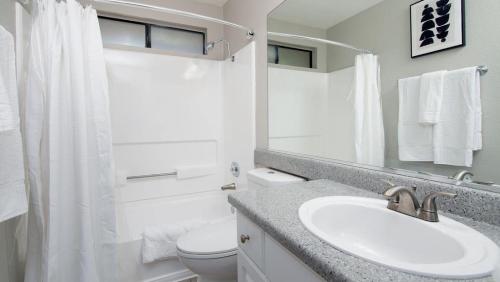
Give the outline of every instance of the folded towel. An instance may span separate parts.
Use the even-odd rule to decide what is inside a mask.
[[[4,28],[0,26],[0,222],[22,214],[26,212],[28,208],[24,179],[24,165],[22,141],[19,125],[18,95],[17,91],[15,67],[14,47],[13,38]],[[8,105],[4,102],[8,100]]]
[[[143,263],[149,263],[160,260],[164,260],[177,257],[177,252],[176,243],[178,238],[190,231],[201,227],[208,223],[201,220],[192,220],[179,224],[163,225],[146,227],[143,233],[142,248],[142,257]]]
[[[418,107],[419,111],[418,122],[425,124],[433,124],[437,123],[441,108],[442,99],[443,95],[443,78],[446,71],[438,71],[436,72],[426,73],[421,76],[420,86],[419,101]]]
[[[18,127],[19,123],[19,120],[17,108],[17,91],[15,67],[14,41],[11,34],[0,25],[0,132],[5,131],[12,130]],[[16,101],[12,100],[16,97]]]
[[[400,79],[398,84],[399,92],[399,114],[398,131],[399,159],[402,161],[433,161],[433,129],[432,125],[420,124],[418,121],[418,108],[420,89],[420,77],[409,77],[411,78]]]
[[[473,67],[447,72],[444,77],[444,85],[442,107],[438,123],[434,127],[434,163],[441,164],[472,167],[473,155],[473,151],[481,148],[482,139],[481,134],[481,112],[480,89],[479,85],[480,81],[479,74],[476,67]]]

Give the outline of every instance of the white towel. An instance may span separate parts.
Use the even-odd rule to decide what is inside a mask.
[[[420,123],[427,124],[433,124],[437,123],[441,108],[443,93],[443,81],[444,75],[447,71],[438,71],[436,72],[426,73],[421,76],[420,86],[419,101],[419,114],[418,119]]]
[[[399,92],[399,114],[398,131],[399,159],[402,161],[434,161],[433,150],[433,125],[420,124],[418,121],[418,108],[421,77],[409,77],[411,78],[400,79],[398,84]]]
[[[4,91],[0,90],[0,96],[7,94],[11,112],[13,116],[12,121],[12,127],[7,131],[0,130],[0,222],[27,212],[27,200],[24,179],[24,165],[21,134],[19,128],[18,96],[16,83],[15,62],[13,37],[0,25],[0,79],[3,83],[0,84],[4,86]],[[0,124],[4,124],[5,120],[0,117]]]
[[[160,260],[164,260],[177,257],[177,252],[176,243],[178,238],[190,231],[201,227],[208,223],[201,220],[192,220],[179,224],[163,225],[146,227],[143,233],[142,248],[142,257],[143,263],[149,263]]]
[[[17,91],[15,67],[14,41],[11,34],[0,25],[0,132],[5,131],[12,130],[18,127],[19,121],[18,115],[16,115],[17,102],[12,101],[12,96],[16,95],[17,99]]]
[[[476,67],[473,67],[447,72],[444,77],[444,92],[441,112],[438,123],[434,127],[434,163],[441,164],[472,167],[473,155],[473,151],[480,149],[482,145],[481,128],[481,120],[480,81],[479,74]]]

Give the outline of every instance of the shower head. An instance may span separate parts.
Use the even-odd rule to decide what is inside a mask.
[[[217,44],[221,43],[225,43],[225,47],[227,48],[228,56],[229,57],[231,57],[231,55],[230,45],[229,41],[228,41],[223,38],[215,41],[209,41],[205,46],[205,53],[207,53],[212,49],[214,49]],[[224,59],[226,58],[225,56]]]

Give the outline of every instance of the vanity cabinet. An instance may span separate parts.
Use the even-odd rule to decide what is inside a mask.
[[[324,281],[321,277],[279,243],[266,233],[258,226],[245,216],[238,212],[237,218],[238,242],[238,282],[279,282],[283,281],[292,282],[315,282]]]

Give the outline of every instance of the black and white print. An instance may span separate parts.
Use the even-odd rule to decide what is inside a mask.
[[[423,0],[411,5],[410,9],[411,13],[411,54],[412,58],[465,45],[464,14],[464,0]]]

